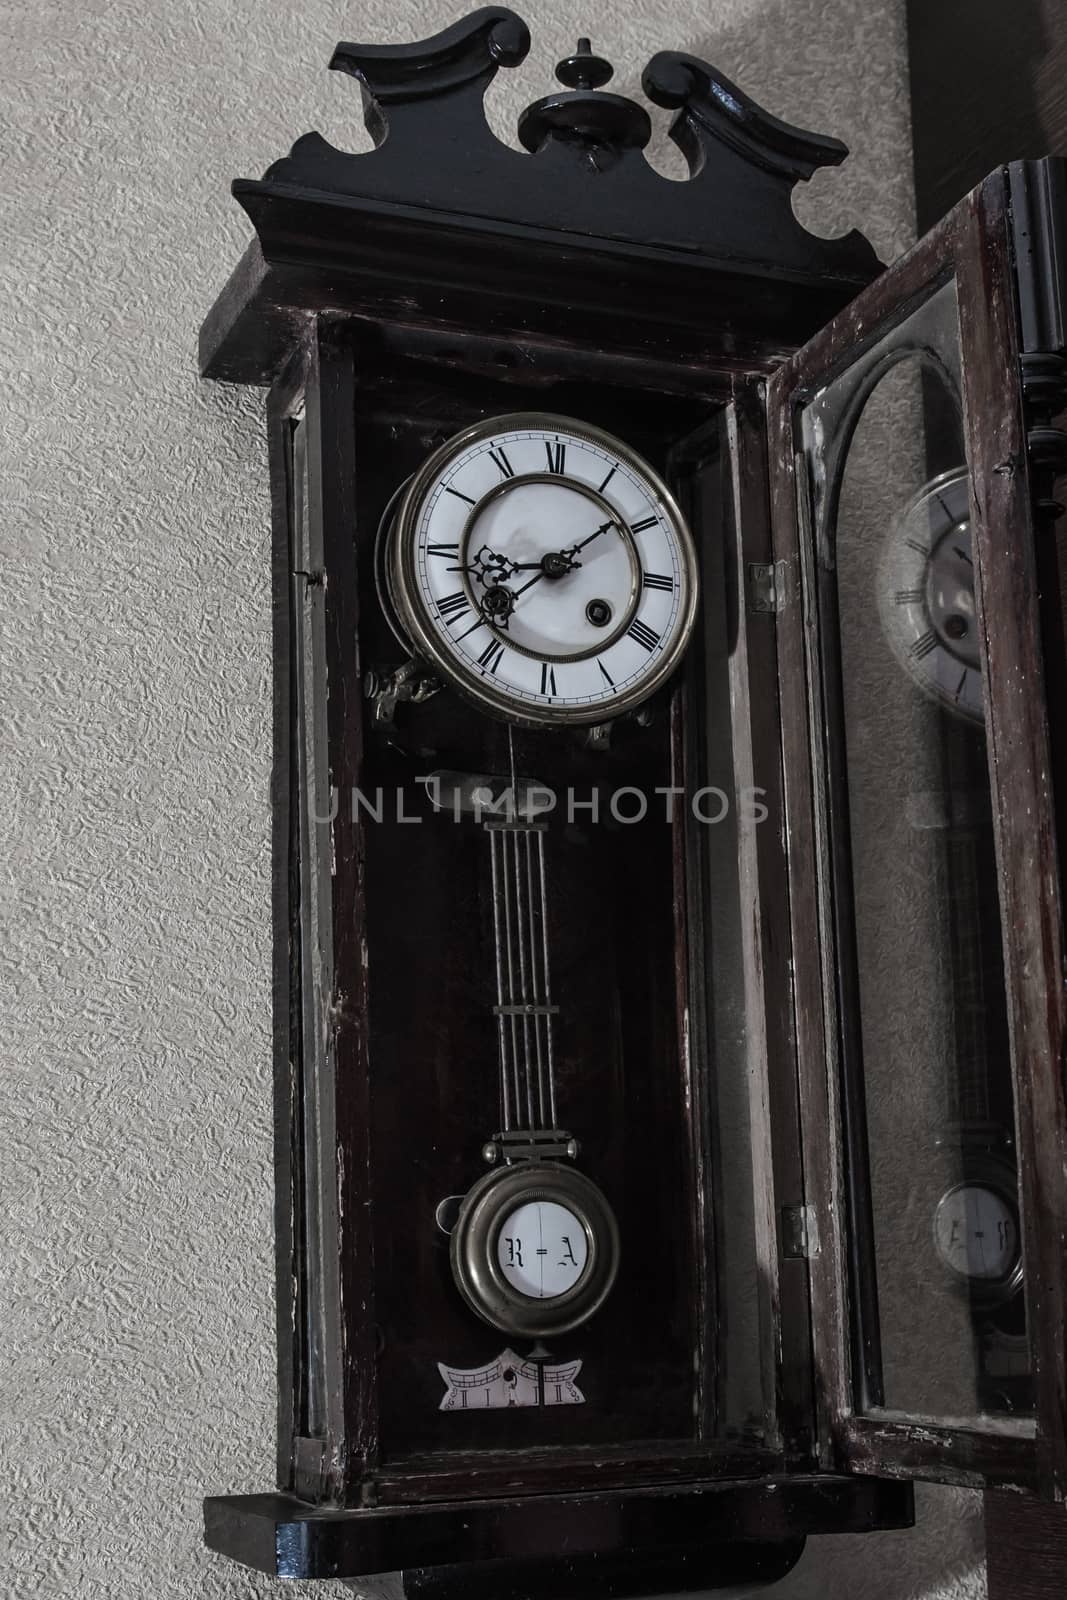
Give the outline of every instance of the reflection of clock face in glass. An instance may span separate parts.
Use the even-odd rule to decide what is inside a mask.
[[[939,1202],[934,1219],[935,1244],[941,1261],[960,1277],[974,1281],[1004,1280],[1014,1274],[1019,1258],[1018,1229],[1015,1214],[1008,1202],[995,1189],[979,1183],[964,1183],[950,1190]]]
[[[521,1293],[536,1299],[552,1299],[573,1288],[580,1279],[585,1268],[588,1254],[586,1235],[581,1221],[570,1209],[551,1201],[535,1200],[520,1205],[505,1218],[497,1242],[498,1262],[506,1280]]]
[[[984,720],[981,662],[977,632],[971,528],[969,475],[962,468],[933,479],[895,522],[889,536],[878,579],[878,601],[882,623],[893,650],[914,680],[926,691],[954,711],[977,723]]]
[[[534,413],[497,417],[467,430],[440,448],[414,477],[405,494],[390,536],[387,569],[389,592],[405,635],[440,676],[488,711],[537,725],[604,721],[634,707],[652,694],[676,667],[692,630],[697,595],[696,562],[690,535],[669,491],[650,467],[618,439],[571,419]]]

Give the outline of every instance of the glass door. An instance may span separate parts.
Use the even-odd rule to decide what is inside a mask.
[[[1064,1009],[1060,888],[1048,720],[1050,672],[1043,644],[1017,305],[1019,241],[1005,170],[995,175],[772,377],[768,395],[775,560],[785,565],[778,633],[797,1030],[811,1285],[815,1387],[823,1461],[860,1470],[1062,1490],[1064,1415]]]

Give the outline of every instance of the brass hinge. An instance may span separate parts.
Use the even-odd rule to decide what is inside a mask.
[[[787,565],[784,560],[772,564],[750,563],[747,569],[748,608],[750,612],[776,614],[782,610],[786,602],[787,592]]]
[[[818,1225],[814,1206],[808,1205],[783,1206],[782,1213],[782,1252],[785,1259],[797,1259],[810,1260],[821,1253]]]

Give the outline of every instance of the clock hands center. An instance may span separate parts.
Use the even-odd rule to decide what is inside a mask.
[[[547,553],[541,558],[540,562],[527,564],[531,569],[535,564],[541,568],[541,575],[551,578],[558,578],[583,564],[577,560],[578,554],[610,528],[619,526],[616,518],[609,518],[584,539],[564,549]]]
[[[602,523],[587,537],[571,546],[547,552],[536,561],[518,562],[486,545],[482,546],[471,561],[458,564],[449,570],[461,572],[488,588],[500,586],[516,574],[525,571],[535,572],[535,576],[515,592],[521,594],[541,578],[558,579],[580,566],[576,555],[610,528],[619,525],[613,517]]]
[[[519,598],[543,578],[555,581],[582,566],[577,555],[610,528],[619,526],[616,518],[608,518],[583,539],[571,546],[547,552],[536,561],[518,562],[486,545],[481,546],[471,561],[459,563],[449,570],[463,573],[471,584],[480,583],[486,592],[476,598],[479,620],[465,632],[471,633],[484,623],[507,631],[509,620]],[[531,571],[533,576],[516,589],[508,585],[516,573]]]

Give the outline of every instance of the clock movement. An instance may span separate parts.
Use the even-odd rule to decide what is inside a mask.
[[[351,155],[308,133],[261,179],[233,185],[257,234],[201,330],[204,375],[269,388],[274,646],[273,921],[279,1428],[277,1488],[205,1501],[206,1540],[218,1552],[277,1576],[358,1578],[361,1592],[569,1596],[762,1586],[787,1573],[810,1535],[907,1526],[915,1476],[1062,1496],[1065,1482],[1063,996],[1057,797],[1063,794],[1063,651],[1054,478],[1064,465],[1067,176],[1057,161],[1003,167],[888,271],[859,233],[819,240],[794,218],[792,188],[846,149],[776,120],[701,59],[662,51],[641,79],[690,165],[687,181],[663,179],[644,158],[652,123],[585,40],[556,70],[562,86],[523,112],[514,149],[487,127],[483,92],[530,47],[522,20],[494,6],[417,45],[339,45],[330,64],[358,79],[374,150]]]

